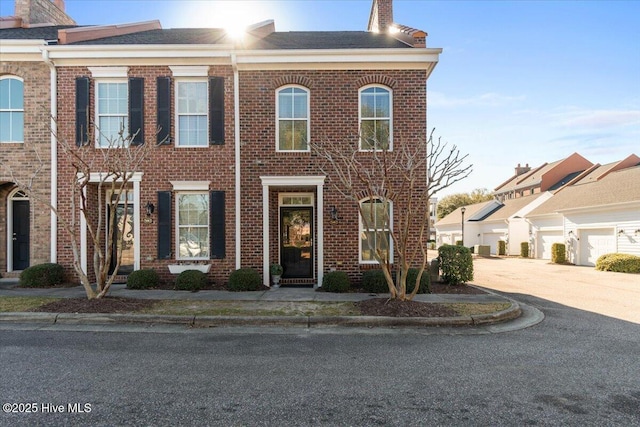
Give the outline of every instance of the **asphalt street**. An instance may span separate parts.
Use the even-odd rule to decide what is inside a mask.
[[[523,296],[523,302],[545,308],[545,320],[532,327],[510,332],[478,334],[471,328],[450,329],[450,333],[434,333],[432,329],[272,328],[227,328],[193,329],[162,327],[143,330],[138,326],[69,325],[42,329],[36,325],[6,325],[0,332],[0,375],[2,379],[2,404],[31,404],[38,413],[1,413],[0,426],[53,425],[297,425],[399,425],[535,425],[628,426],[640,424],[640,325],[572,308],[541,299]],[[27,407],[14,406],[19,412]]]
[[[475,262],[476,282],[513,298],[523,307],[523,318],[488,327],[366,328],[327,327],[315,328],[238,327],[190,328],[183,325],[0,323],[0,400],[3,404],[0,426],[150,425],[277,426],[432,426],[640,426],[640,340],[638,275],[594,274],[592,270],[549,265],[538,260],[489,260]]]

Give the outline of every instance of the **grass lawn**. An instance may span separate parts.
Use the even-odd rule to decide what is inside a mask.
[[[22,312],[29,311],[42,305],[58,300],[60,298],[42,297],[16,297],[11,296],[7,297],[0,297],[0,312]]]

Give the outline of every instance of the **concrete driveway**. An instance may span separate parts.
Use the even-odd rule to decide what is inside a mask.
[[[591,267],[553,264],[545,260],[510,258],[478,258],[474,259],[474,284],[496,291],[514,294],[526,294],[575,308],[608,316],[623,320],[640,324],[640,274],[628,274],[598,271]]]

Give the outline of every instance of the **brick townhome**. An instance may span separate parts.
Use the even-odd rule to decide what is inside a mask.
[[[279,261],[285,268],[284,283],[320,284],[325,271],[343,270],[355,277],[374,263],[361,239],[374,231],[361,229],[356,206],[331,189],[331,176],[324,176],[316,166],[307,141],[346,141],[364,127],[389,128],[388,147],[425,142],[427,109],[426,82],[437,62],[441,49],[426,48],[426,33],[393,23],[391,0],[373,0],[368,31],[328,32],[276,32],[272,20],[252,26],[242,40],[231,39],[222,29],[162,29],[158,22],[102,27],[59,28],[57,43],[43,48],[56,66],[58,134],[72,142],[83,137],[77,130],[89,116],[105,134],[122,122],[146,145],[164,141],[134,177],[130,195],[130,229],[132,237],[121,273],[143,268],[155,268],[165,280],[171,280],[170,268],[174,271],[199,265],[217,282],[225,282],[230,272],[241,267],[254,267],[263,274],[264,284],[269,284],[268,264]],[[67,200],[72,171],[66,158],[57,155],[57,200]],[[72,256],[59,229],[55,259],[69,270]],[[85,269],[91,256],[86,240],[81,242]],[[371,146],[362,145],[361,157],[371,156]],[[61,202],[60,215],[69,215],[69,209]],[[98,155],[102,140],[91,141]],[[94,193],[90,198],[108,197]]]
[[[47,202],[52,201],[51,185],[55,167],[51,169],[51,140],[52,89],[51,80],[55,74],[42,49],[48,41],[57,39],[58,29],[76,25],[65,13],[63,0],[52,3],[48,0],[16,0],[15,17],[0,18],[0,164],[4,167],[0,169],[0,274],[7,276],[16,276],[27,266],[48,262],[56,254],[51,242],[55,242],[56,234],[51,232],[55,219],[48,207],[30,199],[16,188],[14,178],[27,178],[27,166],[31,168],[41,167],[40,171],[33,180],[33,187]],[[9,173],[5,167],[10,169],[14,174]]]

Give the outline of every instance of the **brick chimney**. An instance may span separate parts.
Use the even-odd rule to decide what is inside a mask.
[[[62,25],[76,25],[75,21],[65,13],[65,0],[37,0],[15,0],[15,15],[22,19],[23,25],[31,26],[39,24]]]
[[[393,22],[393,11],[392,0],[373,0],[368,27],[368,31],[383,33],[386,32]]]
[[[522,167],[519,162],[516,168],[515,167],[515,172],[516,176],[518,176],[530,171],[531,169],[528,164],[528,163],[523,167]]]

